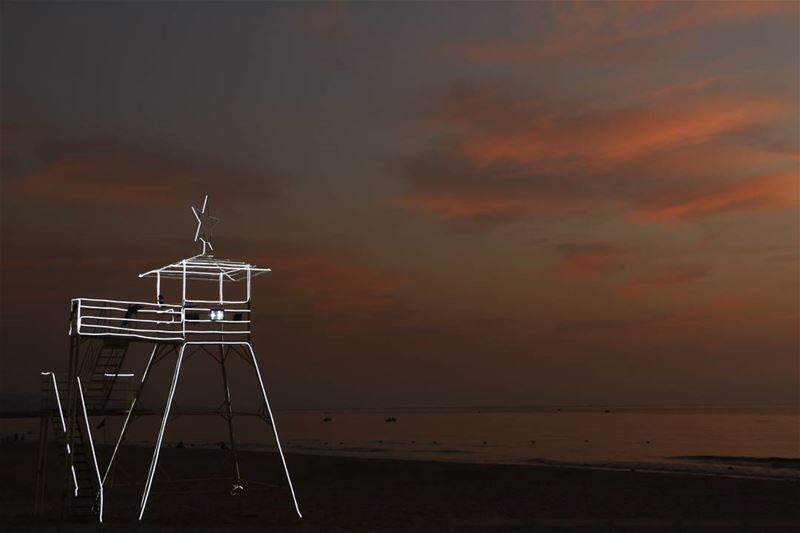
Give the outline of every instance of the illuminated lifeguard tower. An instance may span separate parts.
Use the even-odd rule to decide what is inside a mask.
[[[143,517],[156,472],[161,446],[184,359],[192,353],[204,352],[221,364],[225,392],[223,417],[227,420],[234,465],[233,495],[243,490],[236,452],[230,391],[225,361],[232,354],[239,355],[253,367],[260,386],[264,409],[263,416],[270,424],[296,512],[302,517],[285,460],[264,384],[251,342],[251,279],[270,270],[244,262],[214,257],[210,237],[219,219],[211,216],[206,195],[201,209],[192,208],[198,223],[194,241],[202,243],[202,253],[141,274],[139,278],[154,278],[156,302],[149,302],[80,298],[72,300],[69,331],[71,346],[67,381],[59,383],[53,372],[42,372],[45,401],[43,410],[36,508],[41,509],[44,490],[47,431],[51,424],[66,459],[64,495],[66,506],[74,514],[94,514],[103,522],[103,488],[131,421],[137,414],[137,405],[153,365],[171,354],[176,357],[174,370],[139,508],[139,521]],[[119,373],[131,343],[152,343],[151,352],[129,406],[114,407],[115,393],[123,382],[134,375]],[[92,438],[89,417],[103,414],[124,414],[125,419],[112,454],[104,470],[99,466]],[[166,303],[161,286],[170,280],[180,283],[181,303]],[[229,295],[232,284],[244,285],[238,298]],[[192,296],[201,288],[207,289],[202,298]]]

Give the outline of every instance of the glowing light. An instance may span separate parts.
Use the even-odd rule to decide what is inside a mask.
[[[224,318],[224,311],[222,310],[211,310],[209,316],[211,321],[214,322],[218,322],[223,320]]]

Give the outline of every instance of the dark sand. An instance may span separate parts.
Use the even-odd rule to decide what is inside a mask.
[[[58,511],[63,462],[52,445],[49,461],[48,505],[46,516],[34,520],[31,515],[35,481],[36,449],[34,443],[0,444],[2,479],[0,490],[0,531],[295,531],[446,531],[453,525],[488,519],[504,521],[546,518],[753,519],[800,519],[800,486],[798,482],[687,475],[577,469],[557,467],[485,465],[347,458],[291,454],[287,456],[304,519],[296,519],[287,486],[276,486],[281,467],[275,453],[241,452],[241,466],[246,489],[242,496],[230,497],[229,461],[227,451],[201,449],[163,449],[159,471],[143,523],[136,523],[137,508],[151,450],[133,447],[122,448],[114,485],[106,490],[106,523],[101,527],[92,522],[60,521]],[[466,528],[458,531],[502,531],[506,528]],[[169,481],[187,477],[211,480],[184,482]]]

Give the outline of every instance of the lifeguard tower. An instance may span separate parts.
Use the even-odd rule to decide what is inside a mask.
[[[51,427],[65,459],[63,498],[64,512],[71,515],[95,516],[103,522],[104,487],[132,419],[136,417],[138,404],[152,367],[156,362],[174,356],[175,365],[139,507],[138,520],[143,518],[156,473],[160,452],[183,362],[192,353],[203,352],[220,363],[224,388],[223,417],[227,420],[234,467],[232,495],[244,490],[236,452],[230,390],[226,362],[231,355],[241,356],[254,369],[263,399],[262,417],[269,422],[297,516],[302,517],[284,456],[264,383],[251,341],[251,284],[254,277],[271,271],[245,262],[214,257],[210,238],[219,219],[211,216],[207,195],[201,209],[191,208],[198,222],[194,240],[202,244],[202,253],[140,274],[139,278],[153,278],[155,282],[155,302],[78,298],[71,300],[69,332],[70,352],[66,379],[59,380],[54,372],[43,372],[43,404],[35,510],[41,510],[44,498],[48,431]],[[112,454],[106,465],[100,466],[92,436],[91,416],[116,414],[125,417]],[[131,388],[132,375],[119,373],[133,342],[153,345],[138,384]],[[169,282],[180,284],[181,301],[177,303],[166,303],[161,285]],[[128,403],[121,405],[119,395],[128,391]],[[240,297],[230,296],[234,284],[239,287]],[[202,297],[195,296],[203,288]]]

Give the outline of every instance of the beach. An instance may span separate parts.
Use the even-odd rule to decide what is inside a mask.
[[[564,467],[484,464],[343,457],[290,453],[286,457],[304,518],[296,518],[286,482],[279,484],[281,467],[276,453],[245,451],[238,453],[245,489],[242,495],[230,496],[232,466],[229,450],[189,448],[163,448],[159,470],[143,522],[139,525],[136,516],[151,449],[126,445],[121,449],[119,465],[105,490],[104,529],[116,531],[354,531],[505,531],[537,519],[613,519],[729,521],[800,521],[800,484],[796,481],[678,473],[661,473]],[[98,525],[92,521],[60,520],[59,500],[63,462],[52,444],[48,461],[47,509],[42,517],[32,518],[37,449],[34,441],[2,443],[0,458],[3,481],[0,496],[0,523],[3,531],[97,531]],[[774,523],[770,531],[797,531],[790,522]],[[609,530],[588,525],[579,531]],[[641,531],[666,531],[671,529],[642,527]],[[709,527],[698,531],[733,530]]]

